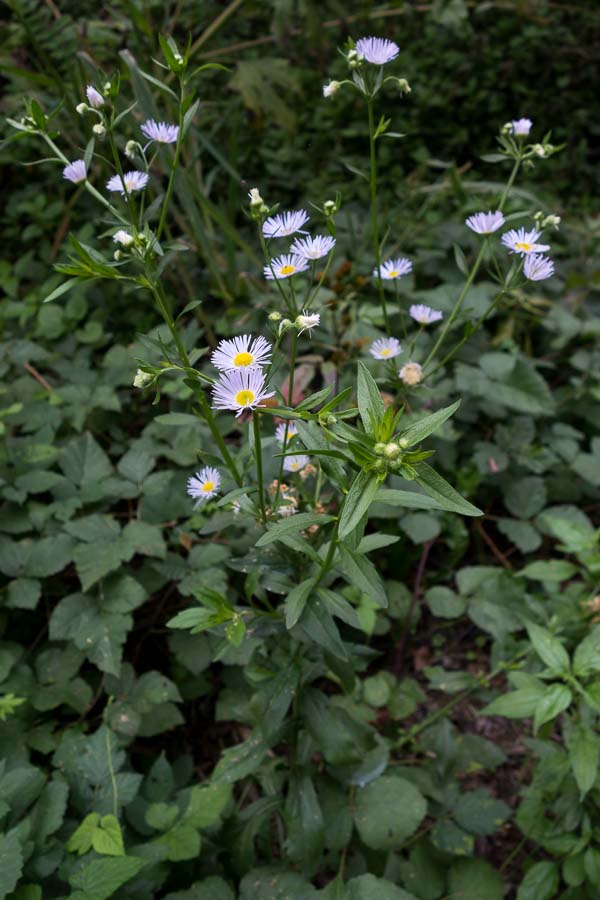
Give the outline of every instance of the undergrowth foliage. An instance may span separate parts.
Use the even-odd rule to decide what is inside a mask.
[[[86,198],[96,211],[24,305],[8,279],[2,357],[0,571],[4,577],[0,626],[0,899],[162,897],[172,900],[441,900],[499,900],[509,888],[520,899],[597,897],[600,863],[597,717],[600,713],[599,534],[591,517],[600,484],[600,443],[588,434],[600,419],[595,320],[585,309],[567,310],[560,302],[565,276],[551,255],[561,217],[514,194],[520,179],[558,151],[539,124],[519,117],[500,126],[495,150],[483,158],[505,181],[467,197],[443,244],[429,255],[400,243],[386,219],[378,160],[384,143],[401,141],[402,104],[413,102],[397,44],[384,38],[349,39],[341,54],[347,75],[322,85],[323,105],[351,95],[361,108],[366,165],[347,167],[368,189],[369,215],[345,209],[343,194],[315,198],[306,185],[304,207],[286,210],[262,186],[247,189],[245,232],[239,233],[186,170],[189,142],[198,142],[202,85],[217,91],[223,65],[194,65],[191,51],[160,35],[161,56],[150,73],[127,56],[128,78],[95,70],[72,108],[28,98],[24,116],[9,118],[13,144],[68,183],[70,205]],[[99,285],[115,291],[121,305],[133,306],[138,336],[129,344],[113,332],[112,317],[89,305]],[[198,295],[182,304],[176,287],[190,278],[184,256],[196,249],[224,313]],[[239,310],[221,270],[232,262],[245,270]],[[28,201],[8,214],[37,221],[61,213]],[[535,760],[527,777],[515,770],[515,741]],[[576,337],[581,348],[548,377],[551,359],[567,360],[567,343]],[[78,137],[62,134],[67,115],[78,125]],[[522,323],[536,323],[535,355]],[[454,660],[447,649],[452,629],[460,636]],[[365,253],[355,261],[358,232]]]

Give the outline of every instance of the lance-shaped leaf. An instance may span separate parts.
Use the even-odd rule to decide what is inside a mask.
[[[361,419],[366,432],[372,435],[375,433],[375,427],[381,420],[385,413],[385,406],[379,389],[369,371],[363,363],[359,361],[358,366],[358,406]]]
[[[428,416],[410,425],[405,429],[399,432],[398,437],[409,447],[419,443],[439,428],[447,419],[453,415],[460,405],[460,399],[450,406],[443,408]]]
[[[368,510],[378,490],[378,482],[377,475],[373,472],[360,471],[356,476],[345,499],[339,527],[339,537],[343,538],[354,530]]]
[[[258,548],[272,543],[289,534],[296,533],[314,525],[323,525],[334,520],[334,516],[325,514],[307,513],[300,513],[281,520],[267,530],[259,539],[256,544]]]
[[[437,501],[443,509],[469,516],[481,516],[483,512],[463,498],[447,481],[426,463],[420,463],[417,470],[416,482],[425,490],[427,494]]]
[[[388,604],[382,581],[375,567],[365,556],[351,549],[345,543],[338,543],[339,559],[337,564],[350,584],[355,586],[363,593],[370,597],[373,602],[380,608],[386,608]]]

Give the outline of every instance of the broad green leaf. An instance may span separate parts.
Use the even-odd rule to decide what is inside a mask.
[[[344,892],[339,896],[339,900],[417,900],[414,894],[408,892],[385,879],[376,877],[371,874],[365,874],[352,879],[346,884]]]
[[[589,727],[579,724],[574,727],[567,741],[570,762],[582,799],[594,785],[597,775],[600,756],[600,739]]]
[[[419,443],[435,431],[449,418],[454,414],[460,405],[461,401],[459,400],[450,406],[441,409],[432,414],[425,417],[403,429],[399,429],[398,438],[402,440],[404,446],[409,447]]]
[[[558,866],[554,862],[537,862],[528,870],[517,892],[517,900],[554,900],[559,884]]]
[[[555,637],[546,629],[531,622],[526,622],[526,628],[534,649],[538,655],[551,671],[555,675],[560,675],[568,672],[570,663],[568,654],[562,645],[559,639]]]
[[[95,852],[101,855],[114,856],[125,856],[123,841],[120,825],[118,821],[114,815],[106,815],[101,818],[97,828],[93,831],[92,838],[92,845]]]
[[[225,782],[229,784],[233,783],[256,771],[259,767],[264,757],[269,749],[269,745],[264,741],[260,735],[253,735],[243,743],[230,747],[221,754],[221,758],[212,775],[213,783]]]
[[[371,598],[376,605],[381,608],[386,608],[388,603],[383,584],[377,570],[367,558],[353,550],[344,543],[340,543],[338,547],[339,559],[337,564],[343,572],[349,583]]]
[[[547,492],[543,479],[538,477],[526,477],[509,482],[504,499],[507,508],[513,516],[523,519],[528,519],[538,514],[545,507],[547,500]]]
[[[136,875],[147,863],[145,859],[124,856],[117,858],[110,858],[91,861],[69,877],[69,882],[72,887],[77,888],[96,900],[107,900],[124,884]]]
[[[450,589],[441,585],[430,588],[425,595],[426,602],[434,615],[443,618],[456,618],[464,613],[467,606],[467,600]]]
[[[538,702],[534,715],[534,729],[535,733],[544,724],[553,719],[566,709],[567,709],[572,700],[572,693],[565,685],[553,684],[547,688]]]
[[[408,509],[441,510],[447,508],[427,494],[418,493],[415,491],[406,491],[381,487],[375,498],[376,502],[380,502],[394,506],[399,506]]]
[[[288,786],[284,815],[287,828],[286,854],[291,861],[305,866],[310,869],[319,864],[324,844],[324,824],[323,815],[317,794],[312,780],[309,776],[292,773]]]
[[[375,426],[380,422],[384,415],[385,411],[385,406],[379,388],[364,363],[358,362],[358,380],[357,389],[359,413],[366,433],[372,436],[375,432]]]
[[[362,841],[370,848],[378,850],[400,849],[404,843],[416,830],[426,814],[427,808],[426,800],[415,785],[403,778],[392,776],[382,776],[356,792],[354,816],[356,826]]]
[[[188,805],[182,819],[199,829],[210,827],[219,821],[231,798],[232,792],[229,784],[223,782],[214,784],[195,785],[191,790]]]
[[[571,563],[565,560],[553,559],[555,560],[541,560],[531,563],[519,571],[517,575],[531,579],[542,581],[560,582],[568,579],[577,573],[577,567]]]
[[[511,809],[502,801],[496,799],[483,789],[477,789],[461,794],[453,809],[453,816],[457,823],[468,832],[480,835],[490,835],[496,832],[510,815]]]
[[[204,630],[216,626],[220,620],[213,612],[202,607],[195,607],[183,611],[179,613],[167,622],[167,627],[177,629],[196,629],[196,631]]]
[[[489,863],[481,859],[460,859],[450,867],[448,885],[451,896],[464,900],[503,900],[504,895],[504,883],[501,876]]]
[[[240,887],[239,900],[289,900],[320,900],[320,893],[302,876],[283,867],[270,866],[250,870],[241,880]]]
[[[469,516],[482,516],[483,512],[463,498],[458,493],[448,482],[426,463],[420,462],[418,466],[415,480],[426,492],[430,496],[439,503],[442,508],[449,511]]]
[[[339,526],[339,538],[343,539],[355,529],[368,510],[378,490],[378,479],[376,474],[372,472],[360,471],[356,476],[345,499]]]
[[[195,859],[199,856],[201,845],[201,840],[200,835],[196,829],[189,824],[183,822],[176,825],[168,831],[156,838],[154,842],[167,847],[167,859],[172,862],[176,862]]]
[[[303,581],[292,589],[287,596],[285,602],[285,609],[286,627],[289,629],[293,628],[300,618],[317,580],[314,576]]]
[[[145,817],[146,824],[153,829],[160,831],[167,831],[172,827],[179,816],[179,807],[175,804],[171,804],[163,802],[156,802],[150,804],[146,810]]]
[[[573,670],[575,675],[580,678],[586,678],[595,673],[600,671],[600,625],[596,625],[592,629],[576,648],[573,659]]]
[[[32,812],[31,819],[32,832],[38,845],[43,846],[49,836],[57,832],[64,820],[69,792],[69,788],[63,777],[57,774],[45,786]]]
[[[535,713],[539,703],[543,694],[543,689],[538,690],[530,688],[523,688],[500,696],[496,698],[489,704],[481,710],[481,715],[494,715],[517,719],[532,717]]]
[[[456,856],[470,856],[473,852],[475,840],[473,836],[466,832],[450,819],[441,819],[436,822],[431,832],[431,840],[434,846],[445,853],[449,853]]]
[[[256,543],[256,547],[262,547],[277,541],[280,537],[302,531],[313,525],[321,526],[334,520],[334,516],[324,514],[308,513],[297,513],[296,515],[290,516],[282,519],[268,529],[259,539]]]
[[[83,591],[87,590],[98,581],[121,566],[123,562],[127,561],[132,557],[134,552],[133,548],[119,537],[112,540],[93,543],[80,543],[73,552],[73,558]]]
[[[0,898],[3,900],[15,887],[20,877],[23,866],[23,855],[20,842],[18,836],[17,830],[14,829],[6,834],[0,834]]]

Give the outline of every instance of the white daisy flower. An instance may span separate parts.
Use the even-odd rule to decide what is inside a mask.
[[[330,236],[319,235],[302,239],[296,238],[290,248],[290,252],[298,255],[304,258],[314,260],[319,259],[325,256],[332,250],[336,243],[336,239]]]
[[[284,470],[290,472],[298,472],[304,468],[309,462],[309,456],[305,454],[294,455],[286,456],[283,465]]]
[[[269,280],[278,279],[284,279],[307,270],[309,266],[305,258],[295,254],[285,254],[277,258],[272,259],[270,265],[264,266],[263,272],[265,278]]]
[[[443,313],[428,306],[423,304],[412,304],[409,309],[409,314],[414,320],[423,325],[431,324],[442,319],[443,317]]]
[[[253,339],[251,335],[242,335],[229,340],[222,340],[211,355],[211,362],[216,368],[222,371],[232,371],[247,368],[258,368],[269,363],[271,351],[271,344],[262,336]]]
[[[373,342],[369,350],[372,356],[377,359],[391,359],[401,354],[402,348],[399,341],[394,337],[378,338]]]
[[[524,256],[530,253],[540,253],[550,249],[549,245],[538,244],[537,241],[541,236],[541,232],[534,229],[527,231],[523,227],[517,230],[513,229],[503,234],[500,242],[512,252]]]
[[[294,324],[300,329],[298,333],[300,336],[304,331],[308,331],[310,336],[312,329],[320,324],[320,314],[311,314],[304,310],[296,319]]]
[[[214,384],[212,408],[236,411],[236,418],[245,410],[255,409],[264,400],[274,396],[275,392],[265,390],[266,377],[260,368],[252,368],[248,369],[237,369],[231,372],[225,372],[220,375],[220,380]]]
[[[391,61],[396,58],[399,52],[399,47],[393,40],[371,37],[363,37],[356,42],[356,51],[360,57],[364,57],[367,62],[378,65],[383,65]]]
[[[268,238],[289,236],[297,232],[306,233],[301,231],[302,227],[310,218],[304,209],[295,211],[290,211],[267,218],[263,224],[263,235]]]
[[[149,178],[148,174],[137,170],[133,170],[128,172],[124,173],[123,177],[124,185],[119,174],[113,175],[109,180],[106,186],[107,190],[113,192],[119,192],[123,195],[144,189],[148,182]]]
[[[392,280],[408,274],[412,271],[412,262],[406,258],[399,258],[395,259],[391,259],[381,264],[381,278],[384,280]],[[379,275],[377,267],[373,270],[373,274],[376,278]]]
[[[534,281],[546,280],[554,275],[554,264],[552,260],[540,254],[534,253],[526,255],[523,271],[527,279]]]
[[[487,213],[483,212],[476,213],[466,219],[465,224],[474,232],[484,235],[493,233],[503,226],[505,220],[501,211],[488,211]]]
[[[168,144],[177,142],[179,131],[179,126],[162,122],[157,122],[152,119],[148,119],[145,123],[141,125],[141,130],[144,136],[150,141]]]
[[[533,124],[531,120],[527,118],[520,118],[520,119],[511,121],[508,125],[508,127],[511,133],[516,136],[527,136],[529,135]]]
[[[130,233],[123,229],[119,229],[113,236],[113,242],[120,244],[124,247],[130,247],[134,241],[134,237]]]
[[[415,362],[410,362],[406,364],[399,370],[398,374],[401,380],[406,384],[410,386],[416,386],[422,379],[422,369],[421,365]]]
[[[214,497],[218,493],[221,481],[221,476],[218,470],[213,467],[207,466],[193,476],[188,479],[187,486],[187,493],[196,500],[195,508],[204,502]]]
[[[296,423],[292,421],[284,422],[277,425],[275,432],[276,439],[282,446],[286,441],[288,444],[292,437],[298,434]],[[287,434],[287,442],[286,440],[286,432]]]
[[[63,168],[63,177],[73,183],[79,183],[87,179],[87,174],[86,165],[84,160],[75,160]]]
[[[95,108],[99,108],[103,106],[105,101],[102,95],[91,85],[87,85],[86,90],[86,94],[89,105]]]
[[[333,80],[328,83],[329,84],[323,85],[322,89],[324,98],[329,98],[335,95],[341,86],[340,82]]]

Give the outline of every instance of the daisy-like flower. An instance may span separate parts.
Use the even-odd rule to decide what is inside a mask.
[[[274,396],[275,392],[265,390],[266,377],[260,369],[249,368],[251,369],[240,369],[230,372],[222,373],[219,381],[214,384],[212,408],[236,411],[236,418],[245,410],[255,409],[264,400]]]
[[[115,192],[119,192],[123,195],[144,189],[148,182],[149,178],[148,174],[137,170],[133,170],[128,172],[124,173],[123,177],[124,185],[119,174],[113,175],[109,180],[106,186],[108,191]]]
[[[412,271],[412,262],[406,258],[399,258],[395,259],[391,259],[381,264],[381,278],[384,280],[392,280],[408,274]],[[373,269],[373,274],[376,278],[379,275],[377,267]]]
[[[501,239],[501,243],[508,248],[510,252],[519,254],[523,256],[532,253],[539,253],[544,252],[550,249],[549,245],[539,244],[537,242],[541,235],[540,231],[533,229],[527,232],[524,227],[517,230],[512,229],[504,234]]]
[[[240,369],[258,368],[270,362],[271,346],[262,335],[253,339],[251,335],[242,335],[229,340],[222,340],[211,356],[211,362],[216,368],[222,371],[234,371]]]
[[[336,243],[336,239],[330,236],[316,235],[318,236],[301,239],[296,238],[290,248],[290,252],[298,255],[306,259],[316,260],[325,256],[332,250]]]
[[[94,108],[101,108],[104,104],[104,99],[102,95],[91,85],[87,85],[86,90],[86,96],[89,104]]]
[[[284,279],[301,272],[306,271],[309,267],[307,260],[303,257],[296,254],[285,254],[277,258],[272,259],[270,265],[264,266],[264,277],[269,280],[278,279]]]
[[[443,313],[428,306],[423,304],[412,304],[409,309],[409,315],[417,322],[423,325],[431,324],[442,319],[443,317]]]
[[[187,493],[192,497],[197,500],[195,507],[212,498],[218,493],[221,481],[221,476],[218,470],[213,467],[207,466],[193,476],[188,479],[187,486]]]
[[[399,341],[394,337],[378,338],[373,342],[369,350],[369,351],[374,358],[382,360],[385,359],[391,359],[397,356],[403,351]]]
[[[300,472],[309,462],[309,456],[305,454],[298,454],[296,455],[292,455],[285,457],[284,463],[283,467],[285,471],[292,472]]]
[[[75,160],[63,168],[63,177],[73,183],[79,183],[87,179],[87,174],[86,165],[84,160]]]
[[[378,65],[383,65],[391,61],[396,58],[399,52],[399,46],[392,40],[373,37],[363,37],[356,42],[356,50],[358,55],[363,57],[367,62]]]
[[[320,314],[311,314],[304,310],[296,319],[294,324],[300,329],[298,333],[300,336],[305,330],[311,333],[313,328],[318,326],[320,323]]]
[[[493,233],[503,226],[505,220],[501,211],[488,211],[487,213],[481,212],[472,215],[465,220],[465,224],[474,232],[480,234],[485,235]]]
[[[531,120],[527,118],[521,118],[517,120],[512,120],[509,124],[508,122],[510,132],[516,136],[523,137],[529,135],[533,124]]]
[[[145,123],[141,125],[141,130],[144,136],[150,141],[168,144],[177,142],[179,131],[179,126],[162,122],[157,122],[152,119],[148,119]]]
[[[322,87],[324,98],[329,98],[335,95],[341,86],[340,82],[333,80],[328,83]]]
[[[544,280],[553,276],[554,272],[554,264],[551,259],[540,254],[533,253],[527,255],[525,259],[523,271],[527,279],[534,281]]]
[[[123,229],[119,229],[113,236],[113,242],[120,244],[124,247],[130,247],[134,241],[134,237],[130,233]]]
[[[268,238],[289,236],[297,232],[306,233],[301,231],[302,227],[310,218],[304,209],[303,210],[290,211],[267,218],[263,224],[263,235]]]
[[[275,433],[276,440],[282,445],[285,443],[290,441],[292,437],[298,434],[297,425],[292,421],[280,423],[276,428]],[[286,432],[287,434],[287,442],[286,439]]]
[[[410,386],[416,386],[422,379],[422,369],[421,365],[415,362],[409,362],[402,367],[399,371],[398,374],[401,380],[406,384]]]

